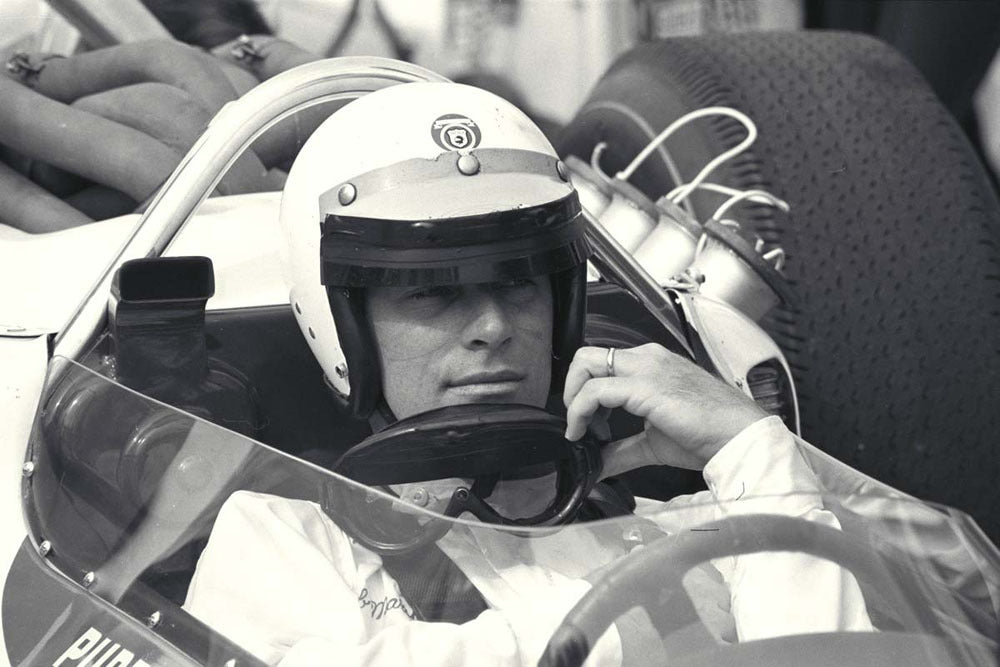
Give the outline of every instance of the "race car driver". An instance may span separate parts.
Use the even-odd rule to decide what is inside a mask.
[[[604,476],[654,463],[702,469],[710,491],[666,503],[713,517],[720,509],[706,501],[738,499],[726,512],[768,511],[838,526],[836,518],[822,507],[819,483],[796,449],[795,437],[748,398],[677,355],[655,345],[617,351],[582,346],[587,248],[576,194],[550,144],[524,114],[503,100],[473,87],[440,83],[398,85],[366,95],[340,109],[313,134],[296,159],[283,194],[280,217],[287,241],[285,261],[297,322],[332,386],[348,409],[378,427],[446,405],[511,403],[543,407],[555,393],[566,406],[566,439],[579,440],[600,410],[618,407],[646,421],[644,434],[603,448]],[[575,545],[572,531],[532,540],[533,561],[517,560],[524,539],[457,525],[436,544],[484,602],[482,612],[463,622],[430,622],[401,589],[381,557],[352,538],[315,503],[239,491],[222,507],[188,592],[185,609],[270,664],[467,664],[534,664],[561,618],[589,587],[581,572],[612,565],[628,551],[598,539]],[[706,566],[695,593],[718,641],[742,641],[793,633],[872,629],[854,577],[833,564],[795,553],[745,556]],[[661,649],[658,635],[638,622],[607,632],[590,658],[602,664],[649,664]],[[529,516],[537,510],[540,480],[528,479],[494,494],[508,516]],[[447,480],[420,488],[432,509],[455,485]],[[639,499],[636,514],[662,515],[664,504]]]

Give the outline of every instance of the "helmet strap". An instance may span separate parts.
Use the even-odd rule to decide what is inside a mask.
[[[346,399],[348,411],[353,418],[367,419],[375,409],[382,394],[381,369],[377,347],[365,307],[365,293],[363,288],[327,286],[328,299],[334,320],[337,324],[337,333],[347,366],[349,387],[349,394]]]

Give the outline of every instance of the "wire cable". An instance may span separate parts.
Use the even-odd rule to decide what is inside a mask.
[[[600,165],[600,160],[604,152],[608,146],[607,142],[602,141],[595,145],[591,155],[590,163],[591,167],[605,182],[609,184],[613,181],[612,177],[608,176],[603,170]]]
[[[711,161],[698,175],[691,183],[700,182],[720,164],[743,151],[755,141],[757,134],[756,126],[750,118],[743,113],[729,107],[706,107],[686,114],[675,120],[662,131],[641,151],[637,155],[627,167],[617,174],[618,179],[628,180],[645,160],[658,148],[660,144],[685,125],[699,118],[710,116],[727,116],[735,119],[745,126],[748,134],[746,138],[734,147],[726,151]]]
[[[735,193],[721,205],[716,210],[710,219],[718,221],[728,211],[737,204],[743,201],[749,200],[772,205],[786,213],[791,209],[788,203],[766,191],[758,189],[753,189]]]
[[[679,185],[685,182],[672,156],[662,144],[655,145],[657,134],[645,119],[629,107],[618,102],[608,101],[603,101],[590,104],[584,108],[582,112],[589,112],[596,109],[611,111],[622,115],[637,127],[642,133],[646,135],[660,156],[674,185]],[[694,215],[694,211],[689,202],[685,202],[681,205],[689,214]]]

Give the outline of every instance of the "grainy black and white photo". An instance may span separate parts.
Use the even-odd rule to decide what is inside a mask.
[[[764,665],[949,667],[1000,665],[1000,5],[994,0],[0,0],[0,667],[653,666]]]

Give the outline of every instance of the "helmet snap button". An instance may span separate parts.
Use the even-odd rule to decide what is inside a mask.
[[[338,191],[338,201],[342,206],[346,206],[352,203],[356,199],[357,193],[356,187],[352,183],[343,184]]]
[[[563,161],[559,160],[556,164],[556,170],[559,177],[565,182],[569,182],[570,178],[567,168]]]
[[[480,162],[474,155],[468,154],[459,157],[457,163],[457,168],[462,174],[470,176],[479,172],[480,168]]]

